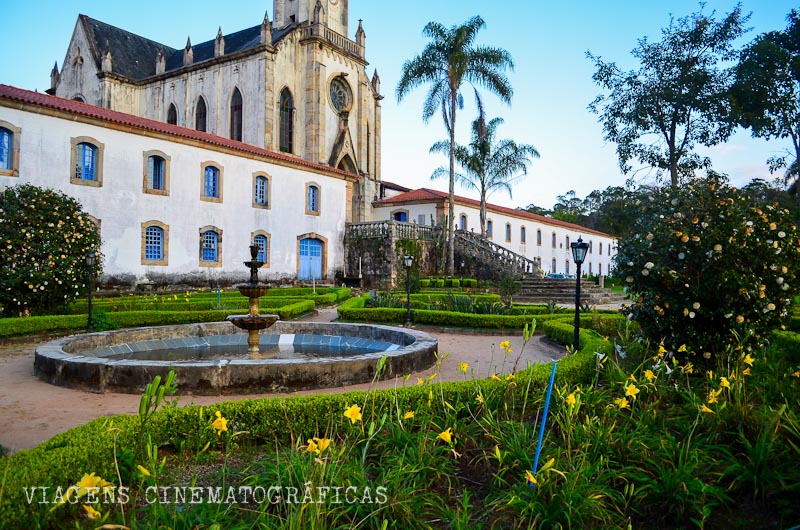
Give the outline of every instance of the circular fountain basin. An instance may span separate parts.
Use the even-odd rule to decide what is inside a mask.
[[[38,378],[52,384],[96,392],[141,393],[157,374],[163,377],[173,368],[180,393],[202,395],[284,392],[334,387],[368,382],[374,379],[376,364],[385,355],[387,359],[381,380],[425,370],[434,364],[438,343],[431,335],[415,330],[376,325],[279,321],[266,333],[258,335],[265,351],[262,358],[217,358],[202,353],[218,352],[221,346],[236,351],[247,345],[247,333],[222,322],[140,328],[95,333],[63,338],[36,347],[34,366]],[[145,359],[152,350],[165,350],[174,354],[162,360]],[[199,360],[180,360],[188,351]],[[266,351],[275,346],[279,353],[272,356]],[[306,350],[306,355],[296,356],[294,349]]]

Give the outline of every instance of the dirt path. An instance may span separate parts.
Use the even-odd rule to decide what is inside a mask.
[[[32,448],[59,433],[98,417],[126,413],[136,413],[140,395],[126,394],[97,394],[59,387],[42,382],[34,375],[33,364],[36,342],[0,344],[0,409],[3,415],[4,428],[0,432],[0,445],[12,452]],[[487,377],[494,373],[510,373],[516,363],[518,370],[530,363],[548,362],[563,355],[562,349],[535,337],[522,349],[522,337],[516,336],[470,334],[430,331],[439,341],[439,350],[444,358],[439,369],[440,377],[445,381],[461,380],[467,377]],[[180,404],[209,404],[217,402],[273,396],[277,394],[253,394],[245,396],[183,396]],[[350,390],[365,390],[370,385],[363,384],[339,388],[294,393],[293,395]],[[329,320],[336,317],[335,309],[323,309],[306,320]],[[513,353],[507,357],[498,347],[502,340],[510,340]],[[426,371],[414,374],[407,384],[416,384],[416,377],[426,377],[434,373],[435,367]],[[402,385],[402,381],[389,380],[378,383],[378,388]],[[469,363],[470,369],[466,377],[458,368],[460,362]]]

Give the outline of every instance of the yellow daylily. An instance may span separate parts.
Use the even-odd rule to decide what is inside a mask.
[[[513,381],[515,378],[515,374],[508,374],[505,378],[506,381]]]
[[[476,401],[480,404],[484,404],[485,402],[484,398],[483,398],[482,394],[479,393],[476,397]]]
[[[682,344],[678,349],[677,351],[680,353],[688,351],[687,350],[687,348],[685,344]]]
[[[744,357],[743,362],[746,364],[750,366],[752,366],[754,361],[753,357],[749,354],[748,354]]]
[[[220,411],[215,411],[216,419],[212,422],[212,426],[217,432],[218,436],[223,432],[228,430],[227,427],[227,419],[223,417]]]
[[[414,411],[409,411],[404,414],[403,419],[410,419],[414,418]]]
[[[725,377],[721,377],[720,380],[720,387],[731,389],[730,384],[727,378]]]
[[[630,376],[628,378],[631,382],[636,383],[638,382],[634,374],[630,374]]]
[[[438,438],[444,441],[449,444],[450,444],[452,440],[452,436],[451,429],[449,426],[445,431],[441,432],[438,436]]]
[[[137,467],[139,471],[142,475],[146,477],[151,476],[151,474],[148,469],[142,466],[143,465],[138,465]]]
[[[349,419],[350,419],[352,424],[362,420],[361,408],[355,404],[346,409],[344,416]]]
[[[709,413],[713,414],[714,412],[713,410],[708,407],[704,404],[700,407],[700,411],[705,413]]]
[[[500,343],[500,348],[503,350],[507,350],[509,347],[510,349],[510,341],[506,340]]]
[[[644,377],[647,379],[648,383],[652,383],[652,382],[656,377],[653,371],[649,369],[648,369],[644,371]]]
[[[630,405],[628,401],[625,397],[621,397],[614,400],[614,402],[620,409],[624,409],[629,408]]]
[[[717,391],[713,391],[709,392],[707,400],[709,404],[713,404],[717,402],[718,400],[718,394],[722,391],[720,390],[715,390]]]
[[[530,470],[525,470],[525,475],[526,483],[530,485],[531,484],[538,484],[537,480],[533,475]]]
[[[497,381],[501,381],[501,378],[495,373],[496,374],[492,374],[491,379]]]
[[[307,449],[308,452],[313,452],[317,454],[321,454],[323,452],[330,446],[331,440],[326,438],[321,438],[315,437],[308,440],[308,444]]]
[[[313,440],[314,439],[310,439],[308,440],[307,451],[309,452],[313,452],[318,454],[321,452],[320,451],[317,445]]]
[[[570,393],[567,397],[566,399],[566,403],[569,405],[574,405],[576,402],[575,394],[574,393]]]
[[[469,368],[469,364],[465,362],[461,362],[458,364],[458,368],[462,373],[466,374]]]
[[[629,396],[633,399],[635,400],[637,394],[641,391],[633,384],[631,384],[626,387],[625,386],[626,390],[625,396]]]
[[[90,505],[87,504],[82,506],[86,512],[86,517],[92,520],[102,517],[102,513],[96,510]]]

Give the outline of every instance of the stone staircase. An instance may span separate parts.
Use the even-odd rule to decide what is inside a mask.
[[[514,296],[514,303],[537,304],[545,304],[552,301],[560,304],[574,306],[575,300],[576,279],[523,278],[521,291]],[[629,302],[626,297],[610,290],[602,288],[592,282],[581,280],[581,300],[592,305],[619,304]]]
[[[469,274],[479,278],[495,278],[510,274],[518,275],[524,278],[543,278],[543,273],[538,262],[527,258],[491,241],[471,232],[457,229],[454,234],[455,238],[456,269],[459,269],[458,263],[465,262]]]

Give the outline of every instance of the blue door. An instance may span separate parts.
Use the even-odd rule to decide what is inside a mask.
[[[300,240],[300,267],[298,277],[299,280],[318,280],[322,279],[322,240],[308,238]]]

